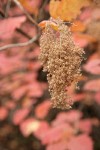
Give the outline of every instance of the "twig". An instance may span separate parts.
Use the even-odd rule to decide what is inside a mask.
[[[38,24],[29,14],[20,3],[18,0],[13,0],[18,7],[22,10],[30,21],[36,26],[38,26]]]
[[[17,32],[24,36],[25,36],[29,41],[32,37],[25,32],[21,29],[16,29]]]
[[[38,33],[38,35],[34,37],[30,40],[26,42],[14,44],[10,44],[0,47],[0,51],[10,48],[19,47],[29,46],[28,45],[33,43],[34,42],[38,39],[40,35]]]
[[[44,9],[46,5],[48,2],[48,0],[45,0],[43,4],[40,9],[38,17],[38,18],[41,22],[42,18],[39,16],[42,16],[44,11]]]
[[[10,48],[19,47],[29,46],[28,45],[33,43],[34,42],[39,38],[41,31],[41,30],[38,25],[38,24],[28,13],[23,7],[20,3],[19,1],[15,0],[13,0],[16,4],[25,14],[30,21],[36,26],[38,31],[37,35],[28,41],[23,43],[11,44],[10,44],[0,47],[0,51]]]
[[[28,40],[32,39],[32,37],[21,29],[16,29],[16,31],[24,36],[28,39],[30,39]],[[34,40],[35,44],[39,45],[37,44],[39,44],[38,39],[35,41]]]
[[[5,15],[3,9],[3,2],[0,1],[0,19],[5,17]]]
[[[5,17],[5,16],[2,10],[0,10],[0,19]]]
[[[48,2],[48,0],[45,0],[41,8],[40,7],[40,11],[44,9],[44,8]]]
[[[10,8],[11,4],[11,0],[8,0],[6,7],[5,13],[5,17],[8,17],[8,12]]]

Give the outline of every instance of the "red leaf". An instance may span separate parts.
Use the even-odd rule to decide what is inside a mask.
[[[92,123],[90,119],[83,119],[85,120],[80,120],[79,123],[79,128],[82,132],[86,132],[88,134],[91,132],[92,128]]]
[[[35,112],[36,116],[41,119],[42,119],[47,116],[48,113],[50,108],[51,104],[49,100],[47,100],[43,102],[36,107]]]
[[[68,146],[67,141],[63,140],[56,143],[52,144],[50,144],[48,145],[46,149],[47,150],[67,150],[67,144]]]
[[[94,20],[99,20],[100,18],[100,11],[99,7],[98,7],[93,10],[95,11],[92,11],[92,16]]]
[[[74,137],[70,140],[72,141],[69,141],[68,145],[68,149],[71,150],[93,150],[93,143],[91,139],[88,135],[83,134],[76,137]]]
[[[80,19],[84,21],[85,20],[91,19],[90,18],[92,15],[93,9],[92,9],[88,7],[87,9],[86,7],[82,13],[81,12]]]
[[[20,125],[20,129],[22,134],[26,137],[30,135],[32,133],[38,130],[40,126],[40,121],[37,120],[33,118],[28,118],[27,120],[23,121]]]
[[[58,141],[64,138],[67,139],[65,138],[70,138],[72,135],[74,131],[72,127],[68,124],[66,123],[62,123],[64,124],[59,124],[59,126],[54,127],[49,130],[49,131],[45,133],[41,140],[42,140],[42,144],[50,144]]]
[[[26,97],[25,97],[22,102],[22,107],[24,107],[25,109],[25,107],[29,108],[36,103],[37,99]]]
[[[29,13],[36,15],[37,15],[39,10],[38,11],[40,4],[41,6],[41,0],[28,0],[30,1],[26,0],[28,1],[23,0],[19,0],[23,7],[28,11],[29,11]]]
[[[63,122],[66,122],[73,123],[80,119],[82,115],[80,111],[72,110],[73,111],[59,113],[57,117],[53,122],[53,125],[58,125]]]
[[[98,20],[100,19],[100,11],[99,7],[93,7],[95,8],[91,7],[93,8],[89,7],[91,8],[87,7],[89,8],[85,8],[83,12],[82,14],[81,12],[80,18],[82,21],[89,22],[92,20],[95,20],[93,21]]]
[[[13,116],[13,120],[12,118],[14,124],[17,125],[21,123],[25,117],[29,114],[30,110],[27,108],[22,109],[16,110]]]
[[[41,87],[39,82],[36,81],[32,82],[30,85],[29,83],[28,90],[29,88],[28,96],[33,97],[40,97],[43,93],[43,91]]]
[[[24,82],[30,83],[36,80],[37,76],[37,74],[34,70],[33,72],[24,74],[21,80],[24,80]]]
[[[98,74],[96,75],[100,74],[100,60],[98,59],[90,61],[85,65],[83,67],[84,69],[89,72],[93,74]]]
[[[15,29],[20,27],[23,22],[25,22],[26,18],[25,16],[20,16],[22,17],[7,18],[7,19],[0,20],[0,32],[1,30],[0,35],[0,39],[6,39],[11,38],[12,35]]]
[[[27,54],[27,57],[30,58],[34,58],[39,56],[40,52],[40,48],[38,47],[36,47],[33,51]]]
[[[85,95],[84,93],[79,93],[81,94],[77,93],[79,94],[73,94],[72,96],[73,102],[75,102],[80,101],[84,99]]]
[[[14,103],[13,100],[10,101],[7,101],[5,104],[5,106],[9,109],[14,109],[16,105],[15,101]]]
[[[7,116],[8,114],[8,110],[4,107],[0,107],[0,121],[4,120]]]
[[[100,104],[100,92],[99,92],[95,94],[95,99],[98,104]]]
[[[84,90],[93,91],[97,92],[100,91],[100,79],[96,79],[98,80],[92,80],[87,82],[84,86]]]
[[[37,138],[41,140],[42,138],[45,134],[47,132],[51,129],[50,128],[49,124],[45,121],[41,121],[40,124],[39,128],[35,131],[33,131],[33,133]]]
[[[12,96],[15,100],[19,100],[22,96],[26,94],[27,90],[27,86],[25,85],[23,86],[21,86],[14,90],[12,94]]]
[[[27,68],[30,70],[32,70],[36,71],[40,69],[41,67],[41,66],[40,62],[36,62],[38,61],[34,62],[30,62],[27,64]]]
[[[89,43],[97,41],[93,38],[93,37],[87,34],[83,34],[79,33],[81,34],[77,33],[74,33],[73,36],[74,40],[77,46],[78,44],[80,47],[84,47],[88,45]]]
[[[23,67],[23,63],[21,61],[21,57],[22,56],[18,55],[12,57],[8,57],[5,53],[0,53],[0,73],[3,75],[5,75],[12,72],[13,71],[20,68],[21,67]]]

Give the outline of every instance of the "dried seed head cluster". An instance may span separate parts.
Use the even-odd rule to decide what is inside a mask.
[[[81,74],[80,73],[80,66],[82,58],[83,50],[74,44],[71,33],[68,26],[65,25],[62,21],[58,19],[59,20],[55,20],[58,29],[56,32],[48,23],[47,25],[44,32],[42,34],[40,40],[40,46],[41,50],[39,58],[43,65],[44,69],[48,73],[47,78],[49,85],[49,89],[51,96],[52,103],[53,107],[55,107],[63,109],[70,108],[70,106],[72,103],[71,99],[70,98],[67,94],[66,87],[68,87],[70,86],[72,82],[77,82],[77,80]]]

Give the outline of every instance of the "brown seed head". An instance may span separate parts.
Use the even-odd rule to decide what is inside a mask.
[[[55,107],[63,109],[70,108],[72,104],[71,98],[67,95],[66,87],[68,87],[73,83],[71,82],[77,83],[77,79],[81,76],[80,71],[80,66],[82,59],[83,49],[75,45],[73,40],[72,37],[69,27],[65,25],[62,21],[58,19],[54,21],[56,22],[58,27],[58,31],[56,31],[48,24],[45,29],[45,30],[42,34],[40,40],[40,46],[41,50],[39,58],[43,65],[44,69],[48,73],[47,78],[49,85],[49,89],[51,96],[52,103],[53,107]]]

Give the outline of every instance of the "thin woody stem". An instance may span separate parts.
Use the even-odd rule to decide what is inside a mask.
[[[5,12],[5,17],[8,17],[8,12],[10,8],[11,4],[11,0],[8,0]]]
[[[44,8],[48,2],[48,0],[45,0],[41,8],[40,7],[40,12],[43,11]]]
[[[30,21],[36,26],[38,26],[38,24],[29,14],[20,3],[18,0],[13,0],[18,7],[22,10]]]
[[[16,4],[25,14],[30,21],[36,26],[38,31],[37,35],[28,41],[23,43],[10,44],[0,47],[0,51],[10,48],[19,47],[29,46],[28,45],[33,43],[34,42],[39,38],[41,31],[41,30],[38,25],[38,24],[28,13],[23,7],[20,3],[19,1],[15,0],[13,0]]]
[[[38,35],[34,37],[30,40],[26,42],[14,44],[11,44],[0,47],[0,51],[10,48],[19,47],[29,46],[27,45],[31,44],[36,41],[39,37],[39,35]]]

